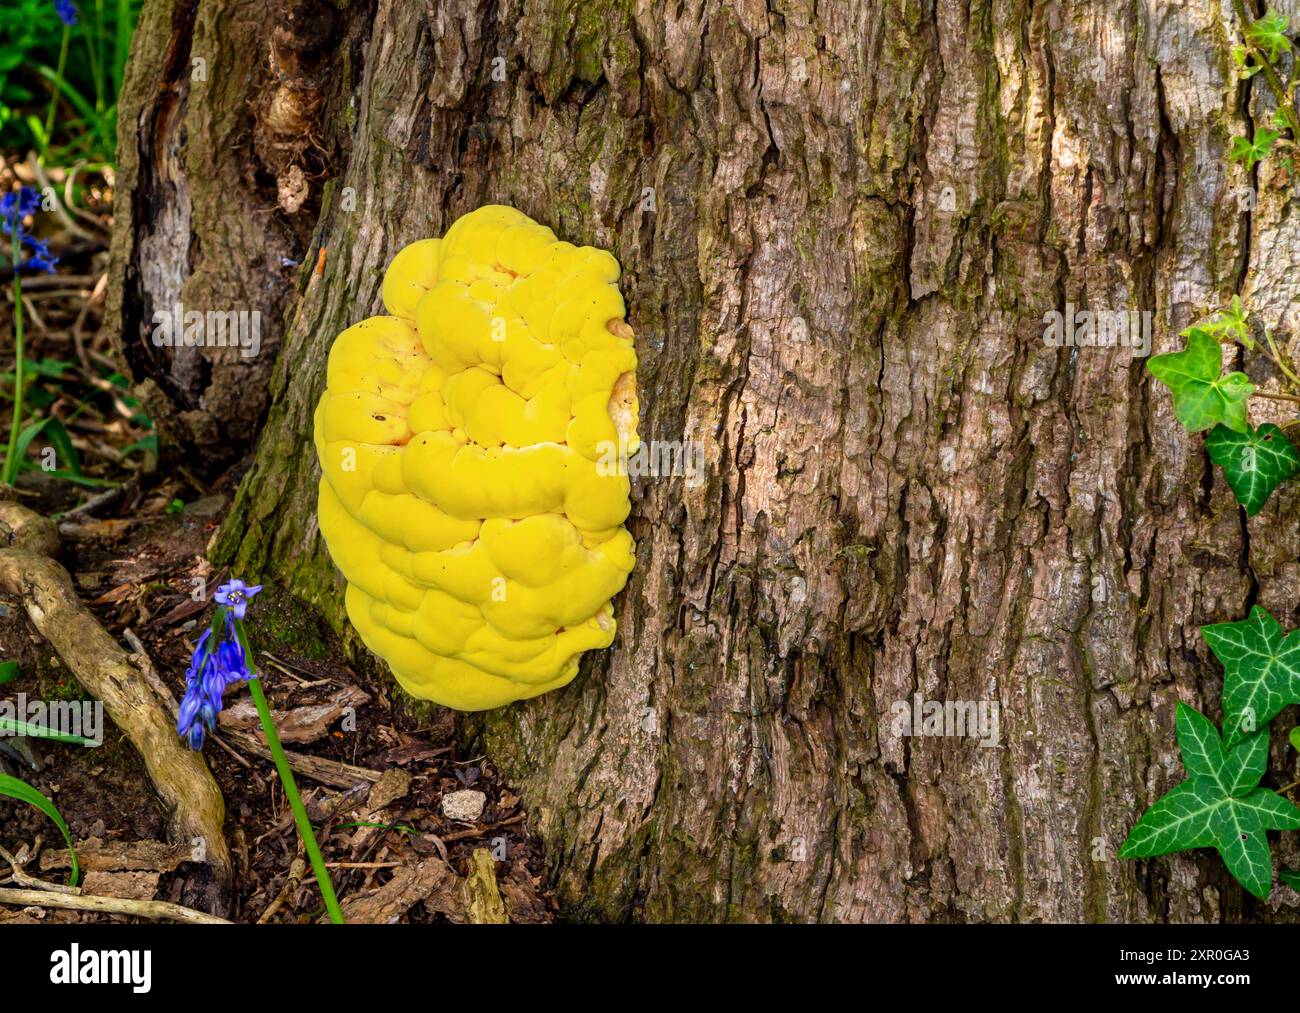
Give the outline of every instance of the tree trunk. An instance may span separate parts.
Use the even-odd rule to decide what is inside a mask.
[[[1294,491],[1248,522],[1129,347],[1056,347],[1044,339],[1044,315],[1073,307],[1153,314],[1154,351],[1172,350],[1178,329],[1240,293],[1260,322],[1288,336],[1299,224],[1284,177],[1247,175],[1223,157],[1231,134],[1265,118],[1260,89],[1233,78],[1227,51],[1235,32],[1211,0],[1140,4],[851,0],[833,4],[537,0],[322,3],[147,0],[122,116],[122,185],[114,257],[125,359],[181,421],[197,412],[237,444],[261,408],[210,398],[147,348],[149,308],[175,291],[265,312],[272,332],[247,373],[271,378],[261,443],[213,554],[244,576],[280,580],[343,625],[341,583],[316,532],[311,418],[332,336],[380,308],[380,274],[396,251],[485,203],[511,203],[571,241],[608,247],[619,259],[639,357],[643,439],[701,444],[708,476],[634,481],[632,519],[638,565],[617,606],[620,636],[565,689],[491,714],[476,727],[533,812],[569,916],[613,920],[1213,920],[1288,916],[1243,894],[1211,851],[1134,864],[1114,854],[1138,814],[1183,775],[1172,730],[1179,698],[1216,717],[1221,673],[1197,632],[1202,623],[1240,619],[1256,601],[1288,622],[1300,592]],[[997,704],[999,745],[983,748],[974,736],[904,736],[898,714],[919,699]],[[278,146],[279,127],[301,121],[312,144]],[[183,448],[202,429],[178,423],[167,432]],[[299,261],[296,288],[268,253]],[[194,56],[207,58],[207,82],[190,80]],[[310,70],[285,71],[285,51]]]

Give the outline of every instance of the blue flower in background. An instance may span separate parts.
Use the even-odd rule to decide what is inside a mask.
[[[0,196],[0,233],[6,236],[17,235],[20,245],[31,251],[30,256],[14,268],[26,267],[51,273],[59,259],[51,255],[47,243],[29,234],[23,226],[23,219],[40,211],[40,196],[34,188],[25,185],[17,191],[12,191]]]
[[[21,238],[24,245],[28,247],[32,252],[23,265],[34,270],[39,270],[49,273],[53,273],[59,258],[52,256],[46,243],[25,233]]]
[[[29,186],[23,186],[17,191],[11,191],[0,197],[0,214],[4,220],[4,233],[9,234],[14,226],[21,227],[21,219],[35,213],[40,208],[40,198],[36,190]]]
[[[76,25],[78,15],[76,5],[70,0],[54,0],[54,4],[56,12],[61,22],[66,26],[71,27]]]

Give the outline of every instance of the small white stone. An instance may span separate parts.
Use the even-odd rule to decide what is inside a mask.
[[[484,792],[473,790],[459,790],[443,796],[442,804],[443,813],[449,819],[468,822],[476,822],[485,810],[486,796]]]

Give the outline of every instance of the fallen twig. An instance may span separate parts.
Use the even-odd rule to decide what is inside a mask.
[[[141,917],[158,920],[166,920],[198,924],[231,924],[228,920],[176,904],[159,901],[143,901],[79,894],[52,893],[38,890],[0,888],[0,903],[29,907],[48,907]]]
[[[4,848],[0,846],[0,857],[11,866],[11,879],[21,887],[60,893],[75,894],[79,892],[76,887],[60,884],[50,883],[31,876],[25,873],[24,868],[25,863],[21,863]]]
[[[95,236],[80,226],[69,214],[62,201],[54,200],[52,210],[66,230],[80,238],[95,243],[102,243],[103,239]],[[33,154],[28,160],[28,167],[35,177],[39,188],[43,191],[47,189],[54,190],[51,182],[38,158]],[[65,200],[71,191],[71,181],[65,191]],[[101,233],[104,231],[104,225],[98,222],[96,224]]]
[[[327,862],[326,867],[331,869],[354,870],[378,870],[402,867],[405,863],[400,861],[358,862],[343,861],[341,862]]]
[[[452,842],[481,836],[492,831],[517,824],[523,821],[526,817],[526,813],[520,813],[512,817],[495,823],[447,834],[441,836],[442,842]]]
[[[122,496],[132,485],[131,480],[94,495],[84,503],[64,514],[62,518],[88,517],[98,509],[113,502]]]
[[[285,755],[291,767],[295,772],[321,783],[344,789],[348,789],[362,782],[376,783],[382,776],[381,772],[349,764],[285,750]],[[260,737],[250,732],[221,729],[217,735],[226,737],[239,744],[244,749],[263,759],[271,759],[271,752]]]
[[[92,289],[98,279],[99,275],[34,275],[30,278],[23,276],[23,290],[32,290],[56,287],[60,285]]]
[[[281,908],[290,896],[301,884],[306,872],[306,862],[300,855],[295,857],[291,865],[285,882],[277,896],[263,914],[259,918],[256,924],[267,924],[270,920]]]
[[[74,201],[76,178],[87,165],[84,160],[78,162],[68,170],[64,186],[64,206],[81,220],[103,233],[108,234],[111,230],[106,227],[105,220],[79,208]]]

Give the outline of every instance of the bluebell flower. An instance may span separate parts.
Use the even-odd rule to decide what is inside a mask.
[[[28,233],[23,225],[23,219],[37,212],[41,204],[39,193],[33,187],[23,186],[17,191],[11,191],[0,197],[0,233],[6,236],[17,235],[21,247],[25,247],[31,251],[31,255],[14,269],[25,267],[52,273],[58,258],[51,255],[46,243]]]
[[[52,256],[46,242],[25,233],[21,236],[21,242],[33,252],[23,264],[28,267],[41,270],[52,274],[59,258]]]
[[[216,667],[224,684],[223,689],[235,683],[248,680],[253,677],[249,672],[241,645],[234,638],[221,643],[217,650],[216,657]]]
[[[200,749],[204,743],[205,730],[210,731],[215,727],[216,715],[221,707],[221,691],[225,689],[223,683],[218,689],[211,678],[216,666],[213,652],[207,646],[213,632],[209,628],[199,639],[186,674],[186,690],[179,708],[177,727],[179,734],[188,741],[192,749]],[[215,689],[215,704],[213,699]]]
[[[17,191],[9,191],[0,197],[0,215],[3,219],[2,229],[6,235],[11,234],[13,227],[17,226],[21,227],[21,219],[35,213],[40,208],[40,197],[36,190],[29,186],[23,186]]]
[[[245,617],[248,603],[251,598],[263,589],[262,585],[248,586],[240,579],[234,579],[221,586],[214,595],[214,601],[229,608],[236,618],[241,620]]]
[[[54,0],[54,4],[56,12],[61,22],[68,27],[72,27],[77,24],[78,14],[75,4],[70,0]]]
[[[212,642],[213,628],[206,630],[199,640],[186,673],[186,691],[179,708],[177,724],[178,732],[194,750],[201,749],[207,733],[214,730],[223,705],[224,692],[233,684],[253,678],[243,649],[236,636],[235,617],[244,618],[249,599],[262,589],[261,585],[251,587],[236,579],[220,587],[213,600],[226,607],[224,620],[217,628],[216,642]]]

